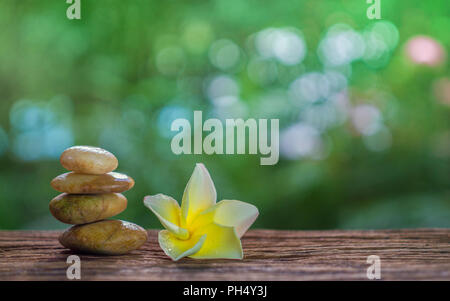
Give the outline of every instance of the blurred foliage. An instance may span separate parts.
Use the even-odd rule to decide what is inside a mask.
[[[169,1],[104,1],[82,0],[82,20],[67,20],[65,1],[2,0],[0,4],[0,229],[58,229],[68,227],[54,220],[48,210],[48,203],[57,193],[48,185],[52,178],[65,171],[58,162],[59,153],[73,144],[102,146],[119,158],[119,170],[135,178],[136,186],[126,193],[129,203],[127,210],[117,217],[151,228],[160,227],[159,222],[142,204],[144,195],[163,193],[179,199],[196,162],[204,162],[215,181],[219,199],[237,199],[255,204],[261,211],[255,227],[282,229],[384,228],[417,227],[450,227],[450,111],[447,50],[450,43],[450,2],[446,0],[424,1],[382,1],[382,20],[369,20],[366,16],[367,3],[363,0],[259,1],[255,0]],[[186,117],[192,119],[193,110],[203,110],[206,117],[233,118],[280,118],[282,156],[276,166],[259,166],[259,155],[174,155],[170,148],[172,119]],[[445,56],[435,56],[436,64],[419,64],[407,56],[406,42],[417,35],[431,37]]]

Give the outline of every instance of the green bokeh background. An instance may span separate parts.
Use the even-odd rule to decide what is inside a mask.
[[[52,178],[65,171],[58,162],[59,153],[71,144],[103,146],[119,158],[119,171],[129,174],[137,182],[133,189],[125,193],[129,201],[128,209],[117,217],[135,222],[147,228],[161,228],[159,221],[142,205],[143,196],[162,192],[179,200],[196,162],[204,162],[216,185],[219,199],[236,199],[255,204],[261,213],[254,227],[281,229],[358,229],[450,226],[450,102],[441,101],[434,91],[437,81],[449,76],[448,57],[434,67],[416,64],[404,53],[407,41],[417,35],[425,35],[437,41],[446,55],[450,44],[450,2],[446,0],[420,1],[381,0],[382,21],[369,20],[366,15],[367,4],[362,0],[263,1],[259,0],[165,1],[104,1],[82,0],[82,20],[67,20],[65,1],[1,0],[0,8],[0,229],[62,229],[68,226],[54,220],[48,210],[48,201],[58,194],[48,185]],[[312,72],[333,70],[344,76],[346,85],[342,89],[350,107],[345,118],[318,131],[322,148],[320,156],[281,157],[275,166],[260,166],[260,155],[174,155],[170,148],[170,123],[176,118],[192,118],[193,110],[203,110],[205,117],[256,118],[279,118],[281,132],[296,124],[315,123],[303,115],[311,106],[327,104],[327,97],[314,104],[296,103],[289,96],[290,86],[296,79]],[[328,31],[343,23],[354,33],[364,36],[377,23],[388,26],[394,41],[389,49],[375,50],[373,58],[361,57],[339,66],[326,66],[318,50]],[[307,54],[301,62],[290,65],[274,57],[263,57],[255,45],[257,34],[271,28],[292,31],[306,44]],[[352,108],[363,105],[376,109],[382,121],[383,135],[363,135],[356,130],[351,117]],[[221,75],[239,87],[238,100],[228,106],[218,105],[208,94],[208,84]],[[224,40],[238,50],[238,59],[228,68],[214,62],[214,50]],[[316,84],[322,92],[322,84],[319,80]]]

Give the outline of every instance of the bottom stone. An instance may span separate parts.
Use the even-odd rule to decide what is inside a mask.
[[[127,253],[140,247],[147,241],[147,232],[141,227],[135,224],[129,222],[118,220],[103,220],[93,223],[73,226],[61,234],[59,238],[60,243],[65,247],[75,251],[107,255],[119,255]]]

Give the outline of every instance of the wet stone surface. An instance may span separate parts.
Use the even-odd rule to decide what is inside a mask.
[[[65,247],[74,251],[108,255],[119,255],[127,253],[140,247],[147,241],[147,232],[141,227],[135,224],[129,222],[118,220],[104,220],[88,224],[74,226],[63,232],[59,238],[60,243]]]
[[[90,195],[74,194],[61,193],[50,202],[49,207],[50,211],[55,218],[64,223],[71,224],[82,224],[102,220],[117,215],[126,209],[127,205],[127,200],[121,193],[111,193]]]
[[[101,148],[89,146],[74,146],[65,150],[60,157],[60,162],[63,167],[71,171],[74,171],[78,173],[91,174],[104,174],[112,171],[116,169],[118,165],[118,161],[116,157],[111,153]]]
[[[134,185],[134,180],[130,177],[124,174],[113,172],[100,175],[92,175],[69,172],[70,173],[65,173],[58,176],[51,181],[51,185],[55,190],[72,194],[93,194],[117,192],[123,192],[131,189]]]

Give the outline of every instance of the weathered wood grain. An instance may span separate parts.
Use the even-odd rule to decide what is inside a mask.
[[[196,260],[187,258],[177,262],[172,262],[157,245],[157,230],[149,230],[149,240],[142,248],[127,255],[109,257],[80,254],[82,280],[366,280],[366,271],[369,265],[365,262],[369,255],[378,255],[381,259],[381,277],[385,280],[450,280],[450,229],[416,229],[410,230],[356,231],[293,231],[251,230],[242,239],[245,256],[243,261],[227,260]],[[73,253],[59,245],[57,238],[59,231],[0,231],[0,280],[66,280],[66,258]]]

